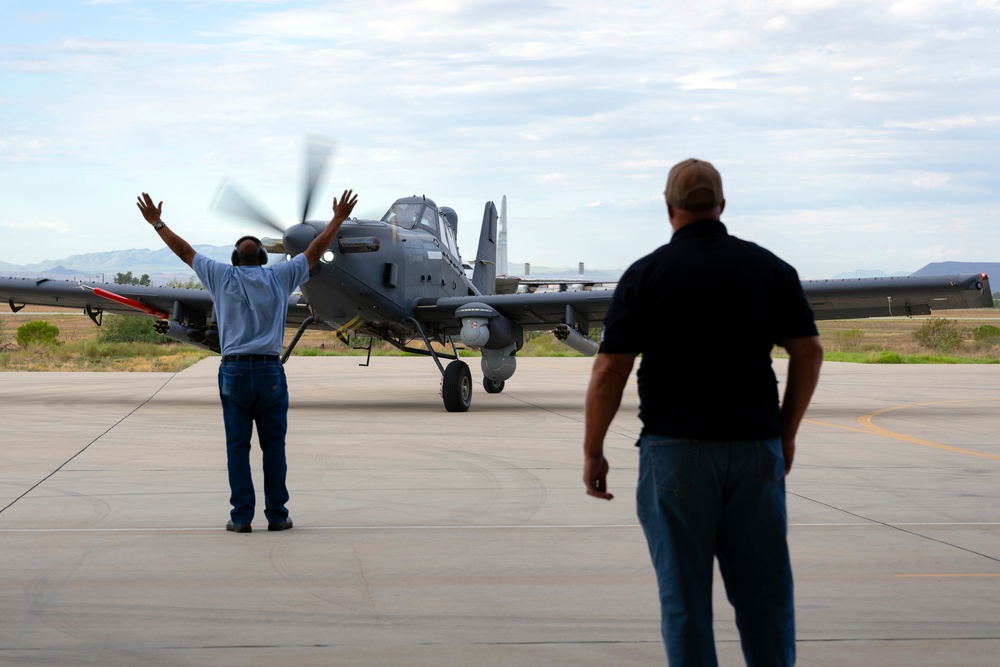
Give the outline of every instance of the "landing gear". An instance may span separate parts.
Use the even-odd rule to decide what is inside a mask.
[[[453,360],[445,369],[442,380],[442,396],[446,410],[450,412],[464,412],[469,410],[472,398],[472,377],[468,366],[465,362],[458,360]]]
[[[499,393],[503,391],[505,385],[505,381],[493,381],[488,378],[484,377],[483,381],[483,385],[486,392],[492,394]]]

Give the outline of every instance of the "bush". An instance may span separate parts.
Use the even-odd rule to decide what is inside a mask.
[[[179,278],[174,278],[167,282],[164,286],[173,288],[194,289],[205,289],[201,282],[195,277],[191,277],[186,280],[183,280]]]
[[[146,316],[108,315],[103,321],[97,338],[100,343],[142,343],[165,344],[171,340],[157,333],[155,329],[155,317]]]
[[[869,356],[869,363],[880,364],[900,364],[904,363],[903,357],[898,353],[886,351],[880,351],[874,352]]]
[[[862,330],[855,328],[836,332],[835,343],[838,349],[842,351],[859,351],[865,333]]]
[[[17,344],[23,348],[35,345],[54,345],[58,344],[57,338],[59,334],[59,329],[45,321],[33,321],[20,326],[17,331]]]
[[[919,344],[939,352],[950,352],[962,347],[962,330],[955,321],[944,318],[930,318],[913,333],[913,337]]]
[[[985,346],[990,346],[1000,344],[1000,327],[987,324],[973,328],[972,333],[974,341]]]

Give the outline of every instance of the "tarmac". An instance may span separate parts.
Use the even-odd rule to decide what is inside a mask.
[[[440,373],[427,358],[375,357],[365,369],[356,357],[292,357],[287,366],[291,395],[289,446],[290,532],[268,532],[261,511],[248,535],[224,531],[229,509],[222,422],[215,381],[218,358],[209,358],[180,373],[0,373],[0,665],[154,666],[355,665],[456,666],[665,665],[653,571],[633,509],[639,423],[633,381],[607,441],[612,503],[586,497],[580,477],[583,406],[591,359],[523,358],[503,394],[488,395],[478,383],[469,413],[446,413],[438,393]],[[799,438],[799,452],[788,481],[791,548],[796,582],[799,666],[983,666],[1000,664],[1000,367],[969,365],[860,365],[828,363]],[[721,665],[743,665],[736,628],[720,580],[715,588],[716,638]],[[774,361],[780,378],[786,362]]]

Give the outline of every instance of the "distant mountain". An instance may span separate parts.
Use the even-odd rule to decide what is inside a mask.
[[[530,279],[551,279],[570,280],[581,277],[579,268],[571,268],[539,266],[521,263],[509,262],[510,275]],[[583,277],[589,280],[601,282],[616,282],[625,270],[619,269],[591,269],[585,267]],[[525,267],[531,270],[529,274],[521,273]]]
[[[0,261],[0,274],[29,277],[46,276],[55,278],[113,282],[116,273],[130,272],[137,277],[148,273],[154,284],[162,284],[176,278],[185,280],[195,274],[166,247],[158,250],[142,249],[122,250],[74,255],[66,258],[25,265],[17,265]],[[534,266],[530,277],[540,277],[555,279],[571,279],[579,277],[578,269],[559,268]],[[233,246],[194,245],[195,250],[218,261],[229,262]],[[587,269],[584,274],[587,279],[600,282],[615,282],[620,276],[623,270],[599,270]]]
[[[0,260],[0,274],[29,277],[46,276],[62,279],[73,279],[112,282],[117,272],[131,272],[135,276],[149,274],[154,284],[163,284],[175,278],[185,280],[195,275],[167,247],[156,250],[133,249],[75,255],[66,258],[25,265],[17,265]],[[933,262],[911,274],[900,272],[890,274],[878,269],[859,270],[837,274],[832,279],[848,279],[895,276],[955,274],[984,272],[995,277],[1000,286],[1000,262],[949,262]],[[571,280],[580,276],[578,268],[530,266],[531,275],[519,277]],[[229,262],[233,246],[194,245],[195,250],[218,261]],[[613,282],[618,280],[624,271],[620,269],[585,269],[584,278],[600,282]],[[510,262],[510,267],[520,269],[526,265]],[[513,270],[511,275],[520,275]]]
[[[18,265],[0,261],[0,271],[6,275],[29,276],[46,276],[71,279],[112,282],[116,274],[131,271],[134,276],[149,274],[155,284],[162,284],[175,278],[186,279],[194,275],[193,271],[179,260],[168,247],[156,250],[144,249],[132,249],[74,255],[66,258],[25,265]],[[232,246],[193,245],[195,250],[216,260],[228,262],[232,251]]]
[[[948,262],[937,262],[929,264],[915,272],[911,275],[938,275],[957,274],[986,273],[1000,281],[1000,262],[954,262],[950,261]],[[1000,287],[1000,282],[996,283]]]
[[[901,276],[911,275],[905,272],[899,272],[888,274],[881,270],[866,270],[862,269],[849,272],[840,273],[832,277],[832,279],[848,279],[865,278],[878,277]]]
[[[588,280],[602,282],[616,282],[621,276],[624,270],[610,270],[588,269],[581,275],[577,269],[566,269],[547,267],[532,267],[532,271],[530,275],[518,276],[527,279],[545,279],[570,280],[581,278]]]

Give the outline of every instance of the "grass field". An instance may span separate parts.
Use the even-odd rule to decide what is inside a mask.
[[[97,340],[99,329],[82,313],[30,306],[17,313],[0,313],[0,371],[178,371],[211,354],[190,346],[179,344],[160,345],[144,344],[101,343]],[[829,360],[863,363],[1000,363],[1000,345],[977,343],[972,338],[972,329],[985,323],[1000,327],[1000,309],[976,310],[941,311],[934,316],[955,321],[962,335],[962,346],[954,352],[943,355],[920,345],[912,336],[929,318],[894,318],[822,321],[817,324]],[[314,330],[305,332],[295,351],[295,355],[308,356],[335,354],[365,355],[367,351],[347,349],[331,332]],[[58,345],[19,347],[16,342],[17,328],[37,319],[59,328]],[[533,332],[518,356],[579,356],[545,332]],[[372,355],[399,354],[392,346],[376,341]],[[467,350],[462,356],[476,356]],[[286,334],[286,345],[293,332]],[[776,349],[775,356],[781,356],[781,349]]]

